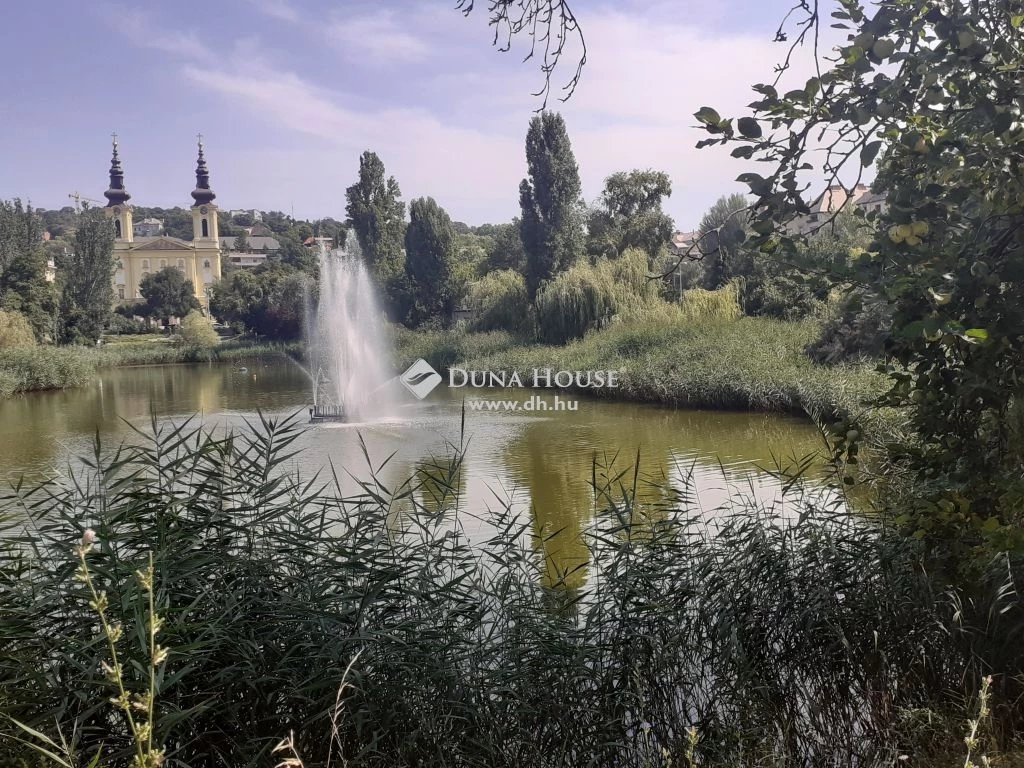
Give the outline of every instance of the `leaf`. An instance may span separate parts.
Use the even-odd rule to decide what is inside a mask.
[[[700,122],[709,125],[716,125],[722,122],[722,118],[716,110],[710,107],[705,106],[693,115]]]
[[[988,340],[989,336],[988,331],[982,328],[974,328],[966,330],[965,335],[970,338],[977,339],[983,341]]]
[[[876,41],[872,47],[872,52],[880,59],[885,59],[891,56],[895,50],[895,43],[889,39],[883,38]]]
[[[883,142],[879,141],[875,141],[867,144],[863,147],[860,154],[860,158],[862,166],[867,167],[871,166],[876,158]]]
[[[745,145],[734,148],[731,152],[731,156],[737,158],[750,159],[753,154],[754,150],[753,146]]]
[[[993,132],[997,135],[1001,135],[1009,131],[1014,121],[1013,115],[1009,112],[1002,112],[997,114],[993,123]]]
[[[747,138],[760,138],[763,134],[762,128],[756,119],[749,117],[743,117],[738,120],[737,127],[741,135]]]
[[[1011,17],[1011,28],[1017,29],[1024,25],[1024,15],[1015,15]]]

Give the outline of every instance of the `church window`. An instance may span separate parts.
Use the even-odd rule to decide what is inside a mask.
[[[185,267],[185,261],[182,259],[178,259],[177,262],[177,268],[180,270],[184,271]]]
[[[148,272],[150,268],[150,263],[148,259],[142,261],[142,269],[144,272]]]
[[[121,224],[120,220],[115,220],[114,225],[115,223],[115,237],[119,240],[122,236],[122,231]]]
[[[160,262],[160,268],[162,269],[167,267],[167,262],[165,259],[161,259]]]
[[[125,290],[124,286],[119,286],[118,289],[118,296],[120,300],[124,300],[125,298]]]
[[[209,260],[205,260],[207,261],[204,261],[204,268],[208,269],[211,268],[211,264]]]
[[[202,237],[205,238],[209,237],[209,232],[208,221],[205,217],[202,221]]]

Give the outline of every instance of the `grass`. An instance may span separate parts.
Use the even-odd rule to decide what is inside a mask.
[[[16,488],[0,504],[8,528],[0,531],[0,712],[68,748],[84,766],[101,750],[104,766],[128,766],[139,745],[137,731],[108,701],[123,687],[152,712],[153,748],[163,750],[168,766],[266,766],[281,760],[272,751],[283,742],[309,766],[510,766],[929,765],[964,751],[963,728],[974,695],[994,670],[984,729],[1005,745],[1024,718],[1022,697],[1024,606],[1015,588],[1021,563],[1001,558],[965,584],[934,581],[919,544],[880,524],[808,505],[799,523],[786,524],[738,497],[730,502],[716,531],[684,481],[647,506],[638,501],[643,469],[613,476],[594,463],[592,524],[583,535],[590,560],[585,580],[576,572],[551,586],[544,542],[509,508],[465,509],[454,480],[466,453],[457,445],[433,475],[388,488],[371,477],[357,496],[341,498],[335,483],[284,470],[301,430],[295,422],[262,421],[243,433],[216,436],[187,424],[155,426],[135,446],[107,452],[98,445],[80,473],[34,489]],[[96,626],[97,594],[117,635],[121,680],[103,676],[113,651]],[[23,758],[25,732],[0,716],[0,762]],[[76,542],[89,540],[89,590],[74,580]],[[150,615],[164,620],[157,642],[170,654],[154,674]],[[441,511],[418,504],[424,482],[446,491]],[[152,561],[151,593],[139,583]]]
[[[258,343],[243,340],[224,342],[212,349],[191,348],[183,345],[164,341],[152,342],[117,342],[94,348],[40,346],[0,351],[0,398],[31,391],[70,388],[84,386],[94,378],[98,369],[113,367],[187,362],[248,360],[296,353],[302,345],[295,343]]]
[[[424,333],[400,332],[395,336],[400,367],[421,356],[441,371],[457,364],[475,370],[518,370],[522,376],[539,367],[560,370],[622,370],[622,387],[590,392],[598,396],[684,407],[805,413],[826,420],[861,412],[865,401],[885,391],[887,380],[868,365],[818,366],[808,359],[803,350],[815,338],[820,328],[816,321],[791,322],[747,317],[733,319],[689,320],[674,314],[665,318],[622,322],[564,346],[521,343],[506,333],[464,334],[456,331]]]

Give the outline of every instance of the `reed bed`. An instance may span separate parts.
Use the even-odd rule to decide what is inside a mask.
[[[202,349],[171,342],[138,343],[134,342],[111,344],[93,348],[40,346],[0,351],[0,398],[31,391],[72,388],[83,386],[91,382],[100,368],[192,362],[252,360],[298,353],[301,345],[297,343],[255,343],[244,340],[225,342],[212,349]]]
[[[642,502],[643,469],[612,475],[594,460],[592,522],[582,534],[591,565],[553,579],[545,547],[560,531],[538,532],[500,503],[490,510],[464,510],[457,479],[467,446],[456,445],[434,471],[388,489],[370,473],[359,495],[342,498],[332,475],[354,467],[335,467],[320,479],[295,469],[298,422],[263,419],[243,433],[214,435],[193,424],[155,425],[132,446],[95,450],[79,471],[37,488],[13,488],[0,503],[6,530],[0,532],[0,714],[0,761],[26,758],[28,742],[49,738],[71,755],[71,764],[129,765],[138,731],[110,703],[109,649],[76,571],[75,543],[89,543],[89,584],[102,592],[108,620],[119,627],[122,681],[152,712],[152,732],[168,766],[267,766],[280,762],[279,744],[307,766],[460,766],[927,765],[930,757],[963,750],[963,714],[986,674],[997,670],[984,732],[1007,735],[1020,720],[1022,602],[1013,587],[1020,565],[1003,559],[980,570],[967,586],[935,580],[918,545],[882,525],[800,499],[800,482],[789,485],[801,517],[790,523],[738,497],[710,521],[684,481],[665,487],[660,502]],[[439,501],[427,509],[418,502],[422,482]],[[170,651],[151,678],[149,660],[161,647]],[[152,615],[162,618],[158,647],[151,643]],[[364,457],[372,469],[383,457]]]

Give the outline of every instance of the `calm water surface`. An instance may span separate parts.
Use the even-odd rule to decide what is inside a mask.
[[[534,531],[581,530],[593,512],[594,500],[591,484],[596,461],[598,475],[612,476],[630,469],[640,457],[639,495],[659,496],[654,483],[689,489],[701,508],[712,512],[736,493],[778,505],[781,483],[766,471],[780,461],[820,450],[820,439],[812,424],[793,417],[747,413],[672,410],[653,406],[581,399],[577,411],[539,413],[481,412],[465,409],[465,437],[469,449],[459,475],[462,509],[479,512],[508,504],[532,517]],[[302,370],[288,362],[251,364],[246,371],[228,364],[150,366],[107,370],[88,388],[32,394],[0,401],[0,475],[9,480],[23,474],[38,476],[62,469],[76,456],[88,453],[97,432],[107,447],[133,439],[133,428],[147,429],[152,417],[178,420],[198,413],[206,424],[220,428],[239,428],[259,410],[268,415],[304,414],[309,404],[309,383]],[[449,390],[442,385],[424,402],[407,402],[393,422],[356,425],[308,425],[300,442],[303,452],[293,461],[305,473],[320,471],[330,462],[351,490],[370,474],[358,440],[362,437],[376,465],[394,453],[378,477],[389,488],[442,464],[460,438],[463,399],[526,400],[535,390]],[[427,482],[420,491],[426,506],[436,504]],[[632,471],[622,482],[632,485]]]

